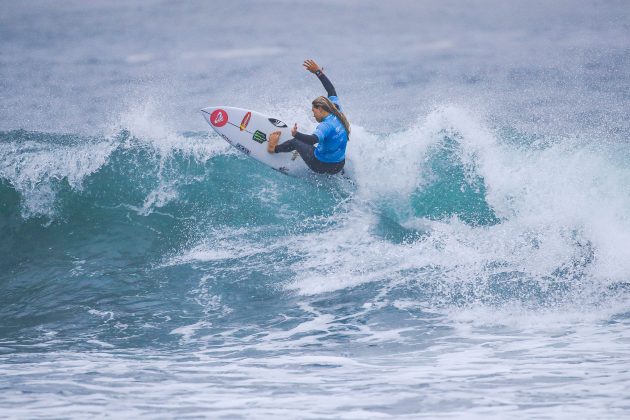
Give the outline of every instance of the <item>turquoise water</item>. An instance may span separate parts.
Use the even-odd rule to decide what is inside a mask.
[[[458,3],[279,3],[79,3],[2,6],[0,73],[3,87],[0,126],[0,406],[3,416],[18,418],[150,417],[311,418],[506,418],[619,418],[627,416],[630,375],[630,217],[628,125],[628,9],[623,2],[584,3],[578,11],[571,3],[507,5],[489,2],[472,9]],[[204,106],[222,104],[252,108],[314,129],[307,104],[322,88],[298,66],[307,55],[320,60],[337,87],[354,128],[347,152],[355,170],[352,182],[334,177],[291,178],[246,158],[209,130],[198,111]],[[308,25],[295,32],[283,26],[269,33],[265,19],[325,21],[333,7],[340,21],[336,33]]]

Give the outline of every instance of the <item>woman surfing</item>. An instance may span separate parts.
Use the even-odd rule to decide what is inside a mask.
[[[296,123],[291,131],[293,138],[278,145],[281,132],[277,130],[268,136],[268,153],[282,153],[296,150],[310,169],[317,173],[328,174],[337,174],[344,168],[346,146],[349,139],[350,129],[349,123],[343,112],[334,87],[328,78],[324,75],[323,70],[315,61],[308,59],[302,64],[306,69],[317,76],[322,83],[327,92],[328,97],[320,96],[312,101],[312,108],[313,116],[319,124],[313,133],[309,135],[299,132]]]

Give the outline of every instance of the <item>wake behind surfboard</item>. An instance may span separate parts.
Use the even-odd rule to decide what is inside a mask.
[[[219,136],[241,152],[254,159],[276,170],[289,175],[301,177],[315,174],[308,167],[297,152],[289,153],[267,153],[267,139],[269,134],[275,131],[281,131],[279,144],[292,138],[290,127],[279,119],[264,115],[255,111],[232,107],[222,106],[220,107],[208,107],[201,110],[204,118]]]

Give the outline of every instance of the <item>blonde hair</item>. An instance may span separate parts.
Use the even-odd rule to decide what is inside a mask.
[[[314,100],[312,102],[313,107],[319,108],[336,116],[342,123],[347,133],[349,140],[350,130],[350,125],[344,113],[343,113],[336,107],[334,103],[327,98],[323,96],[319,96]]]

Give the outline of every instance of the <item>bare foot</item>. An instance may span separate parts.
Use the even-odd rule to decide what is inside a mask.
[[[267,151],[270,153],[275,153],[275,149],[279,141],[280,135],[281,135],[281,131],[276,131],[271,133],[268,137],[268,144]]]

